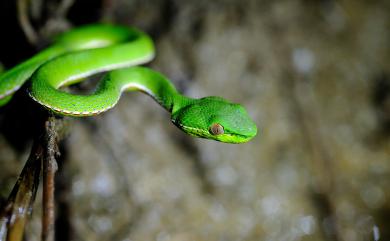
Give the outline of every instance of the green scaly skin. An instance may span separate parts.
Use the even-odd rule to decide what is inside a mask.
[[[162,75],[150,69],[136,66],[150,61],[154,56],[154,48],[152,40],[145,34],[135,29],[117,26],[96,24],[82,27],[70,31],[57,38],[54,44],[36,55],[6,72],[0,75],[0,106],[5,105],[26,80],[31,79],[30,96],[36,101],[50,110],[60,115],[73,116],[89,116],[98,114],[115,106],[123,91],[141,91],[151,96],[163,107],[171,113],[172,122],[183,131],[194,136],[230,143],[240,143],[248,141],[256,135],[257,131],[256,126],[242,106],[230,102],[219,97],[207,97],[199,99],[189,98],[178,93],[172,83]],[[110,71],[99,83],[95,92],[89,95],[76,95],[62,91],[58,88],[83,81],[85,77],[104,71]]]

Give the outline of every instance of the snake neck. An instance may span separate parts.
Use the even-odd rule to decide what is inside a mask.
[[[98,88],[97,93],[100,89],[104,90],[108,89],[108,85],[112,85],[120,86],[121,92],[126,91],[140,91],[145,93],[152,97],[155,101],[172,114],[184,107],[192,103],[194,99],[184,96],[179,93],[171,82],[171,81],[159,73],[148,68],[142,67],[131,67],[113,71],[109,73]]]
[[[195,101],[195,99],[187,97],[187,96],[182,95],[179,93],[178,92],[174,98],[176,98],[175,99],[171,107],[172,108],[167,111],[170,111],[172,115],[173,115],[179,111],[180,110],[194,103]]]

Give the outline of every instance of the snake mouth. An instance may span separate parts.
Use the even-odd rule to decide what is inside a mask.
[[[255,136],[256,135],[246,135],[234,133],[227,130],[226,130],[224,134],[216,135],[214,135],[210,134],[209,130],[205,130],[201,128],[186,126],[177,122],[174,120],[172,120],[173,124],[186,133],[192,136],[193,136],[201,138],[210,139],[226,143],[238,144],[247,142]]]
[[[226,133],[228,134],[224,134],[223,137],[220,138],[223,140],[219,140],[219,141],[231,143],[236,144],[243,143],[247,142],[255,136],[248,136],[240,134],[232,134]]]

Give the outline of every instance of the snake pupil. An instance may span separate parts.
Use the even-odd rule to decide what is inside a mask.
[[[224,129],[223,126],[218,123],[213,124],[210,128],[210,130],[211,134],[215,135],[219,135],[224,133]]]

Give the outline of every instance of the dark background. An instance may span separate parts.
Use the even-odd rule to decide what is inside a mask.
[[[246,145],[231,145],[193,138],[182,133],[170,123],[168,114],[151,99],[139,93],[125,94],[116,108],[100,116],[81,119],[66,118],[69,135],[63,144],[57,183],[57,240],[184,240],[250,240],[257,241],[330,240],[335,241],[390,240],[390,6],[389,1],[322,0],[312,1],[267,1],[245,0],[236,1],[128,0],[81,1],[63,0],[11,1],[1,0],[0,5],[0,62],[8,69],[43,48],[55,34],[75,26],[96,22],[109,22],[138,27],[151,35],[156,43],[157,58],[148,65],[170,77],[181,92],[194,97],[217,95],[244,104],[260,129],[258,136]],[[27,157],[43,109],[28,99],[25,88],[18,92],[10,104],[0,109],[0,198],[5,201]],[[28,240],[38,240],[40,229],[40,197],[39,193],[28,229]],[[83,90],[93,88],[93,84],[84,83],[76,88]],[[17,6],[24,3],[27,7],[18,17]],[[23,16],[33,31],[28,34]]]

